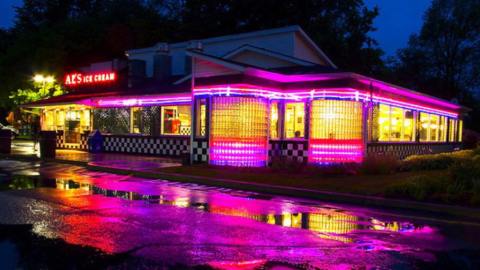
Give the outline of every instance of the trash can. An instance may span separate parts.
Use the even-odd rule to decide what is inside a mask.
[[[99,130],[94,130],[96,131],[93,131],[89,134],[87,142],[88,146],[88,151],[92,153],[98,153],[103,152],[103,143],[104,139],[102,135]]]
[[[181,154],[182,160],[182,164],[185,165],[191,165],[190,158],[190,153],[187,151],[183,151]]]
[[[39,135],[40,157],[43,159],[54,159],[56,156],[56,131],[40,131]]]
[[[4,129],[0,129],[0,153],[3,154],[10,154],[11,152],[12,134],[10,130]]]

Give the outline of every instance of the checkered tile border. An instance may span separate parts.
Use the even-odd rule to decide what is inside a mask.
[[[411,155],[432,154],[444,152],[449,152],[460,149],[460,145],[456,144],[447,144],[449,143],[441,144],[415,143],[409,144],[394,144],[377,143],[373,144],[368,144],[367,149],[367,154],[392,155],[400,159],[403,159]]]
[[[272,158],[275,157],[284,157],[290,161],[294,161],[302,163],[307,163],[308,159],[308,141],[270,141],[269,144],[268,154],[269,156],[269,163],[271,166]]]
[[[146,154],[166,156],[181,156],[182,153],[189,152],[189,138],[181,137],[183,138],[165,138],[159,137],[137,136],[127,137],[129,136],[125,136],[105,135],[103,144],[105,153],[106,152],[131,153]]]
[[[209,152],[208,141],[204,139],[205,140],[194,140],[192,146],[193,155],[193,159],[195,163],[207,163],[208,161],[208,154]]]
[[[64,141],[63,131],[57,131],[56,134],[56,148],[59,149],[73,149],[87,151],[88,149],[88,144],[87,144],[89,132],[86,132],[80,135],[80,144],[66,144]]]

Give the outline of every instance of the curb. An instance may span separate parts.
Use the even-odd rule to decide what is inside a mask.
[[[480,222],[480,209],[476,208],[412,201],[411,200],[391,199],[379,197],[346,193],[341,193],[300,188],[256,183],[227,179],[222,179],[171,173],[157,172],[149,172],[115,168],[95,165],[88,163],[90,162],[58,159],[41,159],[35,156],[7,155],[1,154],[0,158],[5,158],[21,160],[51,162],[81,166],[93,171],[95,171],[153,179],[159,179],[180,182],[201,184],[211,186],[238,189],[248,191],[259,192],[288,197],[295,197],[325,201],[335,203],[351,204],[358,206],[371,207],[390,210],[404,210],[432,214],[436,215],[440,214],[445,218],[452,218]]]

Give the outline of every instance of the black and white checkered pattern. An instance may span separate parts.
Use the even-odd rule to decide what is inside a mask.
[[[208,161],[208,154],[209,152],[208,141],[205,139],[201,140],[194,140],[192,144],[193,158],[194,162],[197,163],[207,163]]]
[[[302,163],[307,163],[308,159],[308,141],[279,141],[273,140],[269,142],[268,156],[269,154],[269,161],[270,165],[273,157],[280,157],[285,158],[290,161],[294,161]]]
[[[459,149],[460,145],[453,143],[390,143],[372,143],[367,145],[367,154],[392,155],[400,159],[403,159],[411,155],[433,154],[437,153],[446,152],[450,152]]]
[[[103,144],[105,152],[134,153],[167,156],[180,156],[185,153],[189,153],[189,138],[184,137],[180,138],[162,137],[138,136],[127,136],[105,135]]]
[[[59,149],[73,149],[87,151],[88,149],[88,136],[90,132],[88,131],[87,131],[80,135],[80,143],[78,144],[66,144],[64,140],[64,131],[61,130],[56,132],[56,148]]]

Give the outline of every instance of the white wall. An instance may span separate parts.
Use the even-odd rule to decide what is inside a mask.
[[[320,64],[325,64],[321,57],[312,47],[306,44],[295,30],[266,34],[262,36],[257,35],[248,37],[236,36],[234,35],[223,38],[215,38],[199,40],[202,44],[204,53],[219,57],[223,57],[226,54],[244,45],[249,45],[265,49]],[[188,46],[188,42],[170,44],[170,54],[172,57],[172,62],[171,71],[172,75],[179,75],[188,74],[189,71],[185,72],[186,50]],[[263,67],[278,67],[288,65],[287,61],[265,57],[260,57],[252,55],[244,55],[240,60],[246,63],[254,65],[258,64]],[[141,49],[139,53],[130,51],[129,59],[134,59],[146,61],[146,75],[149,77],[153,76],[153,58],[155,50],[155,46],[151,48]]]

